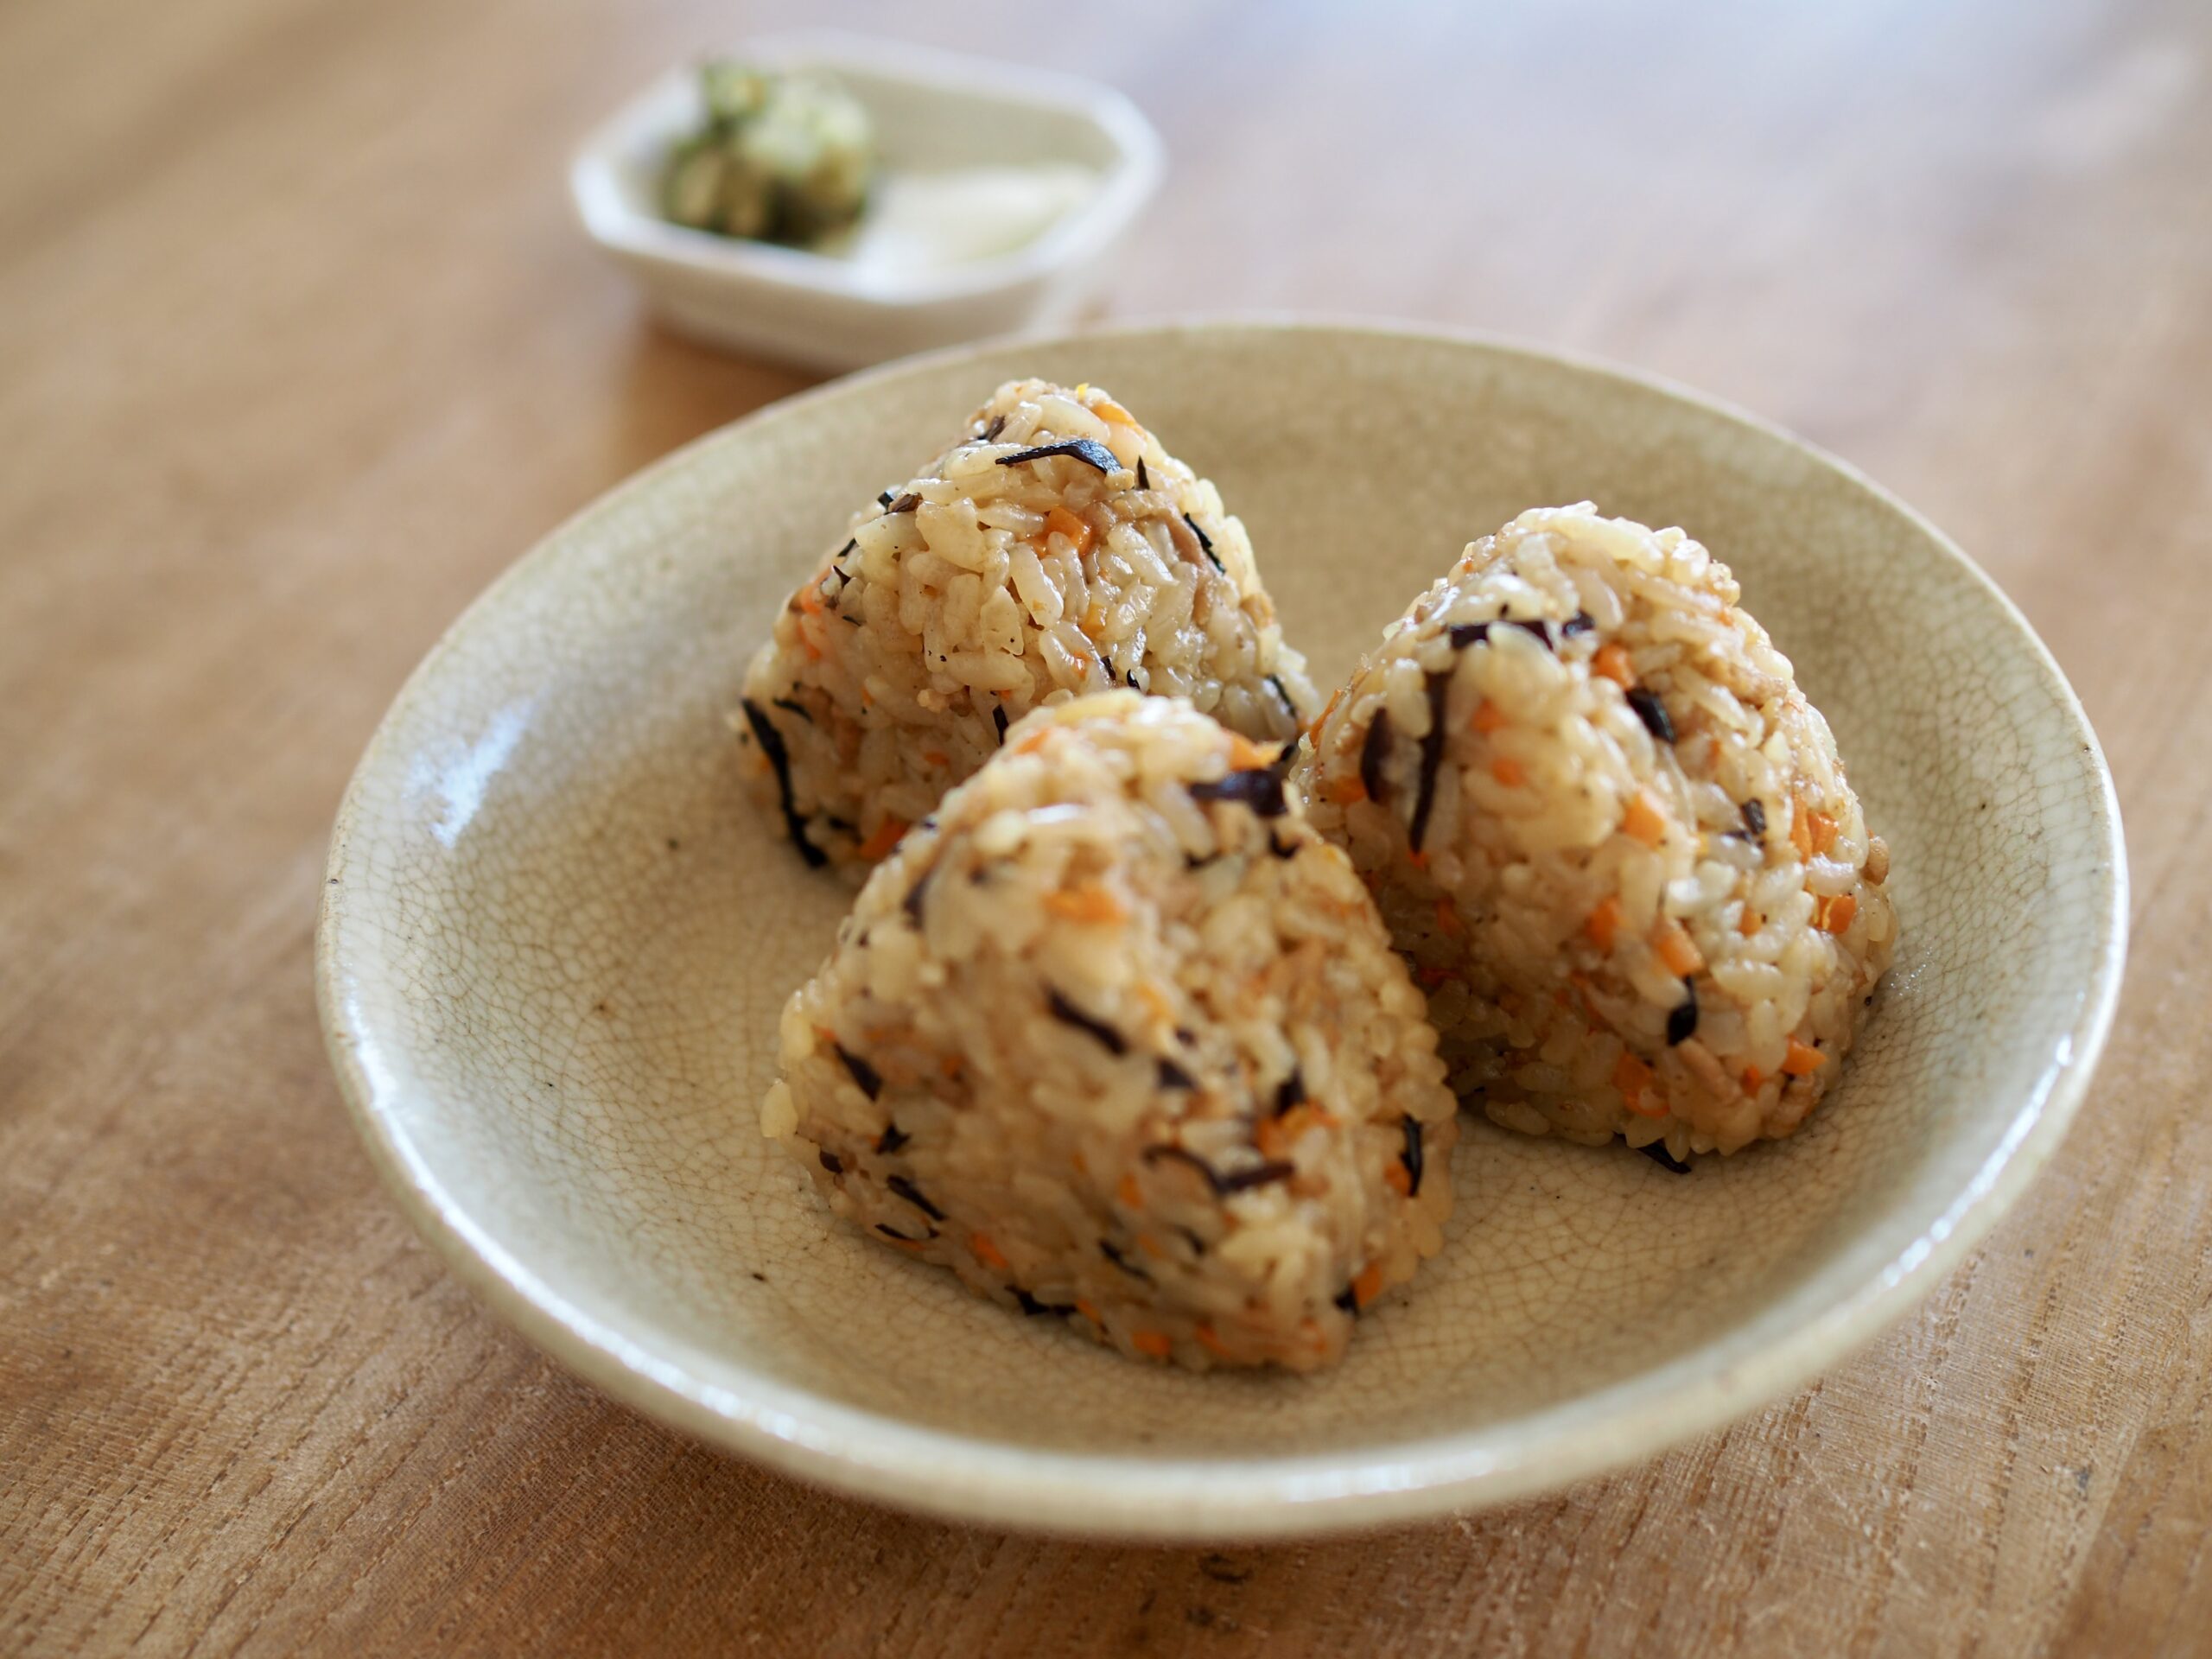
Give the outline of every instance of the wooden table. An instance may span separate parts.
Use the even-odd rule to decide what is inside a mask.
[[[697,3],[25,0],[0,14],[0,1651],[504,1650],[983,1653],[2183,1652],[2212,1645],[2212,674],[2203,641],[2212,543],[2212,16],[2191,0],[1685,8],[1159,3],[1096,9],[844,7],[855,24],[1083,69],[1123,86],[1164,128],[1173,170],[1128,261],[1113,314],[1287,307],[1446,320],[1604,354],[1692,382],[1796,427],[1897,488],[1960,537],[2020,603],[2074,678],[2107,744],[2132,830],[2137,943],[2118,1030],[2067,1151],[2006,1224],[1901,1328],[1793,1400],[1648,1465],[1500,1513],[1352,1541],[1216,1552],[1087,1547],[946,1529],[816,1493],[687,1443],[576,1384],[485,1316],[410,1233],[357,1148],[324,1065],[308,967],[325,836],[346,775],[398,681],[467,599],[548,527],[643,462],[804,382],[662,336],[569,225],[561,171],[571,140],[632,86],[720,33],[818,9]]]

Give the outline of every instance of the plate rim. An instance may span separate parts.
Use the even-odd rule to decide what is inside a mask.
[[[990,338],[893,360],[775,401],[671,451],[569,515],[499,574],[447,628],[399,688],[350,777],[332,832],[315,939],[317,1013],[346,1109],[383,1180],[417,1231],[499,1319],[607,1395],[664,1423],[819,1487],[943,1519],[1090,1538],[1190,1543],[1324,1535],[1503,1503],[1650,1458],[1789,1394],[1887,1331],[1979,1244],[2050,1159],[2079,1109],[2114,1020],[2129,936],[2129,877],[2117,790],[2094,728],[2063,672],[2024,614],[1975,561],[1925,517],[1852,465],[1774,423],[1660,375],[1483,331],[1313,313],[1245,312],[1127,321]],[[1998,1146],[1914,1241],[1823,1312],[1716,1370],[1708,1343],[1651,1370],[1503,1424],[1370,1447],[1246,1459],[1056,1452],[1013,1446],[861,1409],[757,1376],[751,1393],[706,1384],[568,1300],[479,1225],[409,1143],[393,1116],[395,1077],[349,995],[346,852],[361,811],[365,782],[382,758],[400,711],[429,683],[457,641],[582,525],[645,493],[702,449],[814,402],[1020,346],[1037,349],[1145,336],[1268,333],[1336,335],[1446,345],[1596,375],[1683,403],[1792,448],[1876,498],[1962,569],[2010,624],[2082,749],[2107,899],[2063,1058],[2014,1112]]]

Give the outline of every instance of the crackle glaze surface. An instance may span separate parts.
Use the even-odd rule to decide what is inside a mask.
[[[798,398],[688,448],[560,530],[464,617],[403,692],[360,766],[334,836],[320,946],[323,1012],[340,1079],[373,1151],[417,1223],[495,1307],[584,1374],[645,1409],[813,1479],[950,1515],[1120,1535],[1249,1535],[1332,1527],[1499,1499],[1658,1449],[1796,1384],[1897,1314],[1976,1238],[2057,1144],[2107,1027],[2123,950],[2125,869],[2107,772],[2065,684],[2017,614],[1939,535],[1859,479],[1778,434],[1659,387],[1555,359],[1459,340],[1352,328],[1251,325],[1128,332],[925,359]],[[1872,823],[1893,848],[1903,948],[1847,1076],[1798,1137],[1675,1177],[1642,1158],[1521,1139],[1468,1122],[1446,1249],[1407,1294],[1368,1319],[1343,1366],[1321,1377],[1195,1376],[1135,1365],[1040,1321],[1019,1321],[836,1224],[756,1128],[781,1001],[825,953],[849,892],[801,865],[741,794],[722,717],[775,607],[859,501],[911,468],[998,380],[1020,372],[1103,383],[1219,486],[1249,527],[1286,626],[1325,687],[1465,542],[1529,505],[1593,499],[1605,512],[1685,528],[1722,556],[1832,724]]]

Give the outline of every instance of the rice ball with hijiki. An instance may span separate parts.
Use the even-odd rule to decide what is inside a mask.
[[[763,1128],[800,1159],[834,1210],[882,1244],[950,1269],[977,1294],[1026,1315],[1060,1320],[1128,1356],[1186,1365],[1319,1368],[1340,1357],[1360,1312],[1441,1248],[1457,1111],[1419,995],[1348,859],[1316,833],[1287,793],[1275,750],[1228,730],[1183,702],[1122,691],[1040,709],[1011,728],[1006,748],[950,794],[870,876],[824,967],[786,1006],[780,1036],[783,1075],[763,1102]]]
[[[865,868],[1001,747],[1010,724],[1033,709],[1116,688],[1180,697],[1251,741],[1292,740],[1316,702],[1300,656],[1285,645],[1246,532],[1211,482],[1192,472],[1101,389],[1026,380],[1001,385],[957,441],[912,480],[883,491],[790,599],[745,677],[740,738],[759,750],[758,775],[807,861]]]
[[[1586,505],[1530,512],[1468,549],[1363,662],[1310,732],[1296,773],[1317,827],[1349,851],[1427,995],[1455,1090],[1507,1128],[1599,1144],[1616,1136],[1672,1160],[1789,1135],[1831,1087],[1895,946],[1886,846],[1869,831],[1826,721],[1796,685],[1791,664],[1746,611],[1730,569],[1684,533],[1603,518]]]

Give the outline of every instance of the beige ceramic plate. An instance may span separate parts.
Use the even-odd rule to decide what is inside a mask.
[[[780,404],[673,456],[558,531],[474,605],[405,687],[363,760],[336,826],[319,944],[321,1004],[339,1077],[372,1152],[417,1225],[504,1318],[609,1393],[703,1437],[829,1486],[955,1517],[1105,1534],[1194,1538],[1303,1532],[1491,1503],[1653,1452],[1796,1387],[1898,1316],[1982,1235],[2059,1143],[2107,1029],[2124,953],[2125,874],[2115,802],[2091,732],[2060,674],[2017,612],[1938,532],[1861,479],[1780,433],[1653,383],[1493,343],[1354,327],[1214,324],[969,350],[891,367]],[[1694,533],[1725,557],[1833,725],[1872,821],[1893,848],[1904,950],[1843,1082],[1796,1140],[1674,1176],[1642,1157],[1523,1140],[1473,1123],[1455,1160],[1459,1204],[1445,1252],[1325,1377],[1195,1376],[1139,1365],[968,1297],[950,1280],[836,1225],[754,1126],[780,1002],[825,952],[848,894],[804,868],[741,796],[723,715],[776,605],[861,501],[906,474],[1001,378],[1024,373],[1104,383],[1220,487],[1249,527],[1287,628],[1325,686],[1464,543],[1527,505],[1577,501]]]

